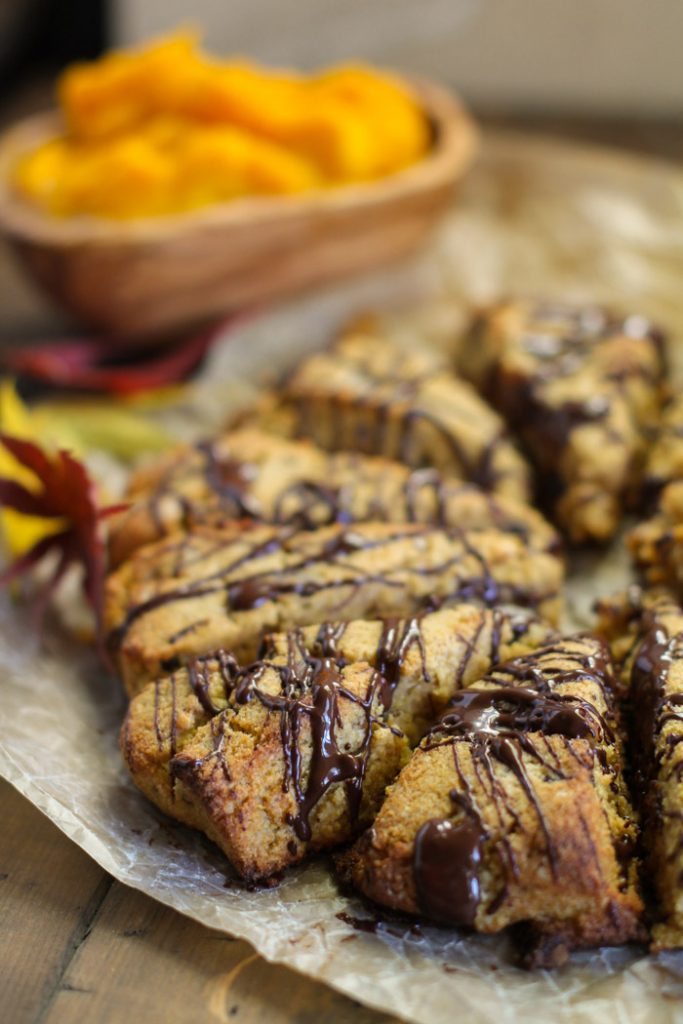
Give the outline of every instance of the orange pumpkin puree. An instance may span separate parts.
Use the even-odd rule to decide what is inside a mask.
[[[69,67],[59,80],[58,91],[65,132],[24,156],[16,165],[13,182],[22,195],[45,212],[61,217],[83,214],[120,220],[182,212],[245,196],[301,193],[381,178],[420,160],[431,143],[426,115],[406,85],[390,75],[359,64],[343,65],[310,75],[266,69],[244,60],[220,61],[203,54],[194,35],[182,32],[135,50],[113,52],[96,61]]]

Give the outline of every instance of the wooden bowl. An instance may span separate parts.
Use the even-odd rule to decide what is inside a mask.
[[[418,163],[382,180],[301,196],[244,198],[184,214],[119,222],[86,217],[59,219],[43,214],[18,196],[11,183],[11,170],[18,157],[61,131],[56,113],[35,116],[17,124],[0,139],[0,226],[33,278],[68,312],[92,327],[119,335],[158,336],[195,326],[239,308],[372,269],[404,256],[418,246],[452,198],[454,187],[469,165],[476,149],[477,133],[472,121],[454,95],[428,82],[415,84],[434,131],[433,149]]]

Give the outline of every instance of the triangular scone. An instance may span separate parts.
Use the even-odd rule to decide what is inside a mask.
[[[634,589],[628,594],[602,604],[600,625],[623,655],[627,706],[628,743],[635,798],[641,809],[644,865],[643,876],[646,895],[653,899],[652,949],[683,948],[683,610],[672,597],[662,592],[640,594]]]
[[[513,300],[500,303],[478,315],[462,351],[461,369],[508,421],[511,428],[518,432],[538,472],[539,489],[560,526],[573,542],[606,541],[616,532],[627,498],[639,487],[645,455],[648,429],[656,422],[661,405],[664,365],[661,333],[641,316],[620,317],[600,307],[528,300]]]
[[[381,693],[387,723],[404,731],[410,744],[416,745],[433,719],[457,689],[467,686],[498,662],[548,643],[553,630],[530,612],[519,609],[484,609],[465,604],[431,613],[420,619],[327,623],[268,637],[260,656],[261,664],[284,662],[299,673],[326,657],[340,665],[365,662],[382,672]],[[171,759],[192,743],[198,730],[230,705],[235,689],[242,685],[243,673],[232,655],[222,652],[192,660],[188,666],[147,685],[130,703],[121,734],[122,752],[135,783],[148,798],[172,816],[188,824],[198,825],[191,805],[186,802],[170,768]]]
[[[479,397],[474,388],[447,368],[444,359],[420,349],[406,353],[386,338],[360,332],[344,336],[329,350],[309,356],[293,372],[273,401],[261,405],[247,422],[263,425],[281,435],[312,438],[320,447],[330,450],[349,450],[388,457],[415,468],[432,467],[446,474],[473,481],[483,488],[520,501],[528,501],[531,493],[529,467],[511,440],[498,413]]]
[[[456,695],[390,789],[373,826],[341,861],[342,870],[366,896],[388,907],[420,914],[441,924],[466,926],[492,934],[512,924],[532,926],[531,946],[526,949],[527,962],[554,964],[572,947],[622,943],[642,937],[642,904],[637,890],[636,825],[622,774],[622,759],[611,695],[612,671],[608,651],[601,641],[578,635],[499,667],[471,688]]]
[[[233,524],[224,530],[199,529],[143,548],[107,579],[105,615],[110,642],[129,693],[135,693],[146,682],[172,670],[195,655],[224,647],[243,662],[255,657],[261,634],[322,621],[412,614],[440,603],[476,599],[486,604],[512,603],[533,607],[552,622],[559,613],[563,566],[557,555],[532,550],[516,535],[494,530],[471,532],[411,524],[365,524],[296,532],[271,526],[258,526],[240,533]]]
[[[434,468],[412,469],[391,460],[349,452],[328,453],[306,441],[287,440],[250,428],[220,434],[213,440],[175,450],[135,474],[126,493],[132,505],[109,525],[109,564],[118,565],[144,544],[197,524],[221,525],[225,520],[246,518],[310,528],[337,522],[351,523],[368,521],[419,522],[477,530],[494,528],[519,534],[534,548],[553,551],[560,543],[556,533],[536,510],[525,504],[479,488],[476,484],[440,474]]]

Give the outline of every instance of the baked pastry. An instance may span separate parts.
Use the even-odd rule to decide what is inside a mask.
[[[647,584],[651,586],[664,585],[672,588],[683,596],[683,480],[667,484],[660,493],[656,510],[653,515],[636,526],[627,536],[627,544],[636,567]]]
[[[678,603],[666,592],[642,592],[632,589],[629,593],[601,604],[600,626],[619,649],[627,682],[628,700],[629,749],[634,792],[642,817],[644,884],[653,904],[652,950],[683,948],[683,611]]]
[[[416,618],[382,621],[328,622],[265,637],[256,665],[285,664],[300,673],[325,659],[339,665],[366,663],[381,673],[380,696],[389,724],[402,730],[412,747],[419,741],[436,714],[444,708],[454,691],[475,681],[494,664],[542,645],[553,635],[553,629],[528,610],[516,608],[483,609],[471,604],[461,604]],[[244,691],[244,680],[258,668],[251,666],[244,672],[231,654],[223,651],[192,659],[186,667],[146,685],[130,703],[121,737],[122,750],[135,783],[156,804],[171,815],[192,825],[191,806],[174,797],[174,775],[169,771],[171,759],[192,741],[196,731],[229,706],[235,686]]]
[[[536,510],[503,496],[485,492],[474,484],[443,476],[434,469],[412,470],[391,460],[345,452],[329,454],[307,442],[285,440],[248,427],[221,435],[210,442],[179,448],[135,474],[126,493],[132,507],[114,520],[109,529],[109,563],[116,567],[142,545],[198,523],[218,525],[230,519],[248,518],[309,528],[336,522],[384,521],[401,522],[422,522],[468,529],[496,528],[517,533],[532,546],[548,551],[560,546],[557,534]]]
[[[105,623],[111,648],[129,693],[135,693],[144,682],[173,670],[190,657],[225,647],[242,662],[254,658],[262,634],[334,618],[347,619],[411,614],[439,603],[477,598],[486,604],[513,603],[535,608],[553,623],[559,614],[563,566],[558,556],[529,549],[517,535],[491,530],[477,533],[412,524],[400,525],[370,523],[349,527],[336,525],[309,532],[265,525],[242,531],[233,523],[220,530],[200,527],[141,549],[108,578],[105,596]]]
[[[641,317],[618,318],[602,308],[520,300],[496,304],[476,318],[460,358],[460,367],[520,436],[536,468],[540,497],[573,543],[606,541],[616,532],[630,491],[638,490],[646,449],[646,432],[658,417],[662,395],[663,347],[661,334]]]
[[[383,787],[394,778],[408,752],[455,690],[472,682],[501,658],[533,649],[551,636],[551,628],[523,609],[481,609],[467,603],[405,621],[328,623],[267,638],[258,661],[242,669],[226,651],[192,660],[186,668],[149,684],[131,701],[121,734],[121,748],[135,784],[160,808],[184,823],[203,829],[217,840],[239,872],[250,878],[272,875],[300,859],[311,849],[351,839],[357,826],[356,810],[362,821],[377,805]],[[364,752],[354,784],[330,776],[329,748],[335,749],[339,769],[347,742]],[[264,836],[263,813],[270,819],[270,831]],[[344,723],[331,716],[335,702]],[[307,791],[313,773],[318,779],[313,790]],[[305,837],[304,816],[312,833]]]
[[[635,564],[648,586],[667,585],[683,596],[683,394],[674,396],[664,409],[655,440],[648,453],[644,483],[645,495],[654,503],[653,514],[628,534],[627,543]]]
[[[683,393],[677,393],[672,396],[663,409],[654,441],[648,450],[644,482],[647,495],[655,497],[665,485],[683,479]]]
[[[623,943],[642,937],[642,903],[637,890],[636,827],[622,772],[622,756],[612,695],[612,669],[607,646],[590,636],[575,636],[498,667],[472,687],[455,695],[390,789],[372,827],[340,861],[341,871],[368,897],[385,906],[424,916],[441,924],[470,927],[489,934],[522,922],[534,938],[527,955],[529,963],[551,965],[561,962],[573,947]]]
[[[346,450],[389,457],[413,468],[433,467],[444,474],[472,481],[481,487],[523,502],[531,495],[529,467],[512,442],[499,415],[478,396],[472,386],[445,368],[443,358],[424,352],[404,353],[388,340],[373,334],[353,333],[342,338],[332,349],[310,356],[299,365],[280,391],[255,410],[255,422],[281,435],[310,438],[326,450]]]

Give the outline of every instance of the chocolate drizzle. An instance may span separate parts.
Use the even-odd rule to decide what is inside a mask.
[[[350,816],[353,823],[358,820],[365,770],[371,742],[373,717],[371,707],[376,687],[376,676],[365,699],[361,700],[344,688],[343,680],[337,668],[330,661],[323,661],[314,673],[311,685],[311,703],[294,700],[284,707],[280,704],[282,737],[285,756],[285,784],[293,787],[298,811],[291,823],[299,840],[306,841],[311,839],[310,814],[333,783],[343,783],[346,790]],[[337,742],[336,731],[343,724],[339,703],[342,696],[362,708],[365,718],[365,727],[360,746],[353,752],[342,750]],[[307,782],[304,789],[299,739],[301,718],[304,714],[310,721],[312,753]]]
[[[473,482],[466,482],[445,476],[433,467],[413,469],[349,452],[326,457],[314,470],[309,470],[305,451],[275,453],[275,471],[282,474],[281,488],[268,497],[268,489],[261,493],[258,486],[271,463],[260,464],[258,446],[255,462],[243,461],[230,454],[221,454],[219,442],[202,442],[171,466],[146,500],[155,535],[162,538],[179,522],[186,530],[199,523],[219,524],[236,519],[248,519],[309,530],[334,523],[407,521],[446,526],[459,525],[463,509],[470,520],[480,510],[483,526],[473,521],[470,528],[494,526],[533,541],[538,528],[525,507],[498,501],[490,486],[499,474],[492,464],[497,442],[495,437],[485,448],[480,469],[468,464],[466,469]],[[438,430],[438,422],[415,413],[410,423],[429,422]],[[547,544],[551,549],[557,540],[548,533]],[[466,460],[466,452],[459,450],[458,461]],[[232,447],[240,447],[238,433]]]
[[[674,654],[675,638],[671,638],[651,614],[645,614],[644,636],[633,663],[629,696],[630,712],[629,718],[631,739],[630,746],[634,789],[642,807],[656,769],[656,758],[655,754],[659,720],[665,700],[666,682]]]
[[[433,819],[424,824],[417,834],[414,853],[414,875],[419,906],[428,917],[439,923],[473,928],[481,896],[479,874],[482,861],[484,836],[479,823],[465,817],[458,824],[446,819]]]
[[[193,690],[203,709],[211,718],[213,748],[208,757],[218,761],[227,779],[230,775],[225,755],[225,726],[232,712],[230,708],[216,706],[209,694],[210,671],[217,669],[223,682],[225,701],[237,706],[257,700],[268,710],[279,715],[284,764],[283,791],[292,790],[297,810],[288,820],[298,839],[304,842],[311,839],[310,815],[332,785],[340,783],[345,787],[350,818],[355,824],[360,810],[364,777],[374,726],[389,728],[373,713],[373,704],[382,691],[383,680],[378,672],[371,672],[366,693],[360,697],[346,687],[339,667],[329,658],[309,658],[302,664],[288,659],[285,664],[263,661],[240,669],[230,655],[223,653],[215,658],[195,659],[187,669]],[[341,745],[337,735],[344,725],[343,705],[348,716],[352,707],[360,709],[363,725],[361,741],[353,751]],[[263,677],[270,669],[280,676],[281,692],[269,693],[262,684]],[[301,741],[302,725],[305,719],[308,723],[311,751],[310,762],[306,765]],[[188,769],[181,761],[180,771]],[[171,772],[179,769],[171,763]]]
[[[242,554],[230,560],[230,539],[217,543],[215,551],[199,549],[203,557],[185,563],[194,572],[198,563],[227,547],[229,556],[218,569],[173,588],[164,590],[128,608],[121,624],[110,633],[109,642],[114,650],[123,642],[132,625],[147,614],[170,604],[199,599],[217,593],[226,592],[226,614],[254,610],[285,595],[295,594],[305,598],[334,588],[341,590],[340,607],[359,594],[362,588],[368,585],[368,606],[355,612],[372,615],[377,584],[395,591],[394,607],[408,611],[432,608],[446,600],[478,600],[490,605],[503,601],[534,606],[550,595],[535,592],[532,588],[497,581],[475,535],[455,529],[441,530],[430,526],[397,528],[383,535],[365,535],[362,528],[340,528],[331,535],[325,530],[319,548],[312,544],[303,545],[300,554],[290,528],[274,528],[264,536],[265,527],[255,531],[255,541],[250,545],[243,536],[235,546]],[[412,561],[404,567],[387,557],[388,569],[367,573],[346,557],[360,552],[383,548],[390,554],[392,545],[405,541],[416,544],[439,532],[452,544],[451,553],[442,561],[430,560],[427,553],[419,566]],[[262,570],[259,560],[280,548],[292,556],[282,569]],[[337,573],[305,574],[316,565],[337,567]],[[431,592],[424,584],[410,581],[435,579]],[[179,558],[189,540],[177,541]]]
[[[402,622],[397,619],[389,619],[385,620],[376,655],[375,665],[382,678],[382,688],[381,699],[386,711],[391,707],[394,691],[399,681],[402,669],[409,651],[414,646],[418,647],[422,670],[422,679],[427,682],[431,682],[431,677],[427,669],[425,648],[419,618],[415,617]]]
[[[494,736],[520,740],[523,733],[538,732],[548,735],[560,735],[570,739],[591,737],[595,739],[604,735],[604,723],[602,717],[590,703],[554,694],[547,696],[525,687],[503,687],[483,690],[467,689],[456,694],[428,734],[427,747],[438,745],[443,738]]]
[[[285,789],[293,789],[297,810],[290,822],[299,840],[310,839],[310,814],[330,785],[344,783],[351,819],[357,820],[373,725],[391,728],[385,720],[410,651],[415,648],[419,654],[418,675],[423,681],[430,681],[421,618],[391,619],[382,623],[374,652],[363,657],[374,668],[364,698],[360,698],[345,687],[342,672],[344,664],[343,643],[348,623],[321,623],[308,647],[301,628],[286,633],[285,656],[279,656],[277,647],[266,642],[259,661],[241,668],[228,652],[193,659],[187,666],[188,680],[204,714],[210,719],[230,717],[230,709],[257,700],[280,717]],[[361,709],[365,725],[362,738],[355,751],[340,746],[336,733],[342,725],[341,705],[350,703]],[[491,624],[491,659],[499,648],[504,613],[481,611],[470,643],[466,645],[456,671],[461,678],[488,616]],[[214,748],[210,756],[219,759],[223,772],[227,772],[223,724],[213,722]],[[312,754],[308,770],[302,763],[301,726],[307,720]],[[268,670],[279,676],[279,692],[274,693],[262,683]]]
[[[259,518],[262,511],[249,491],[250,477],[250,467],[244,461],[231,457],[219,457],[212,441],[206,441],[197,445],[197,449],[204,457],[204,473],[207,486],[219,499],[222,508],[230,518],[254,517]]]

